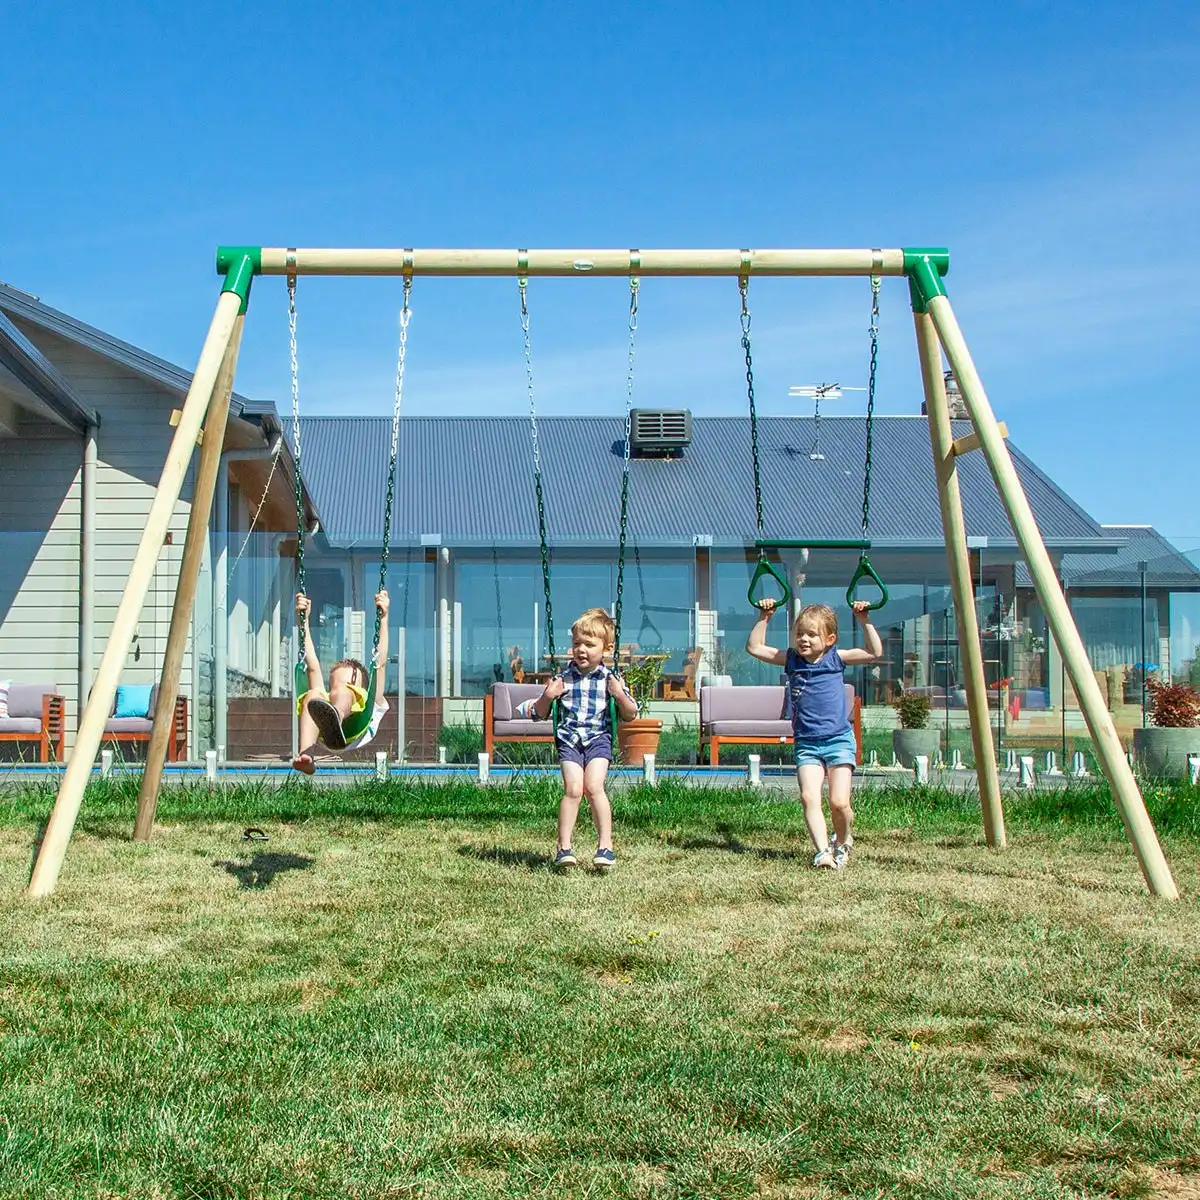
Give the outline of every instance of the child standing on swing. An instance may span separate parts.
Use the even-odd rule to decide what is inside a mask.
[[[874,663],[883,655],[881,636],[870,621],[867,601],[855,601],[851,608],[863,631],[865,648],[837,649],[837,615],[827,605],[805,605],[793,623],[791,645],[785,652],[766,645],[765,634],[777,602],[768,599],[757,602],[761,614],[749,633],[746,650],[754,659],[785,668],[793,725],[794,756],[805,822],[816,853],[812,862],[815,868],[843,869],[853,845],[852,775],[857,756],[856,742],[847,711],[843,672],[846,666]],[[827,777],[834,838],[829,838],[822,803],[822,785]]]
[[[293,768],[311,776],[316,770],[315,752],[322,746],[333,751],[358,749],[372,740],[389,705],[384,695],[384,683],[388,658],[388,621],[389,597],[385,589],[375,595],[375,607],[382,616],[375,666],[378,677],[374,707],[367,729],[349,742],[343,732],[342,724],[350,714],[364,711],[368,699],[369,673],[367,667],[357,659],[342,659],[330,668],[329,689],[326,693],[321,665],[314,647],[311,631],[311,600],[301,592],[295,596],[296,619],[303,617],[305,632],[305,662],[309,689],[297,699],[300,751],[292,762]]]

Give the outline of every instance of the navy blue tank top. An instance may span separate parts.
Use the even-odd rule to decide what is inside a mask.
[[[835,647],[830,647],[817,662],[808,662],[793,648],[788,648],[786,662],[787,686],[794,737],[798,739],[825,739],[842,733],[850,727],[844,687],[844,663]]]

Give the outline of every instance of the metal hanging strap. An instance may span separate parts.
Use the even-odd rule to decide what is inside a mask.
[[[756,405],[754,387],[751,342],[751,315],[748,303],[748,292],[751,258],[749,250],[742,250],[742,268],[738,283],[741,300],[741,342],[744,353],[750,425],[757,536],[759,542],[765,540],[764,519]],[[766,599],[770,597],[756,597],[755,592],[761,580],[774,580],[781,593],[775,604],[780,609],[788,603],[791,593],[787,581],[768,559],[766,548],[760,548],[758,564],[753,574],[747,593],[749,603],[758,608],[760,599]]]

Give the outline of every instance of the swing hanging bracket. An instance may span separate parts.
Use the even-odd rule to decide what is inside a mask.
[[[911,302],[914,313],[925,313],[930,300],[946,294],[941,280],[949,271],[949,251],[944,248],[906,248],[903,252],[904,272],[909,281]]]

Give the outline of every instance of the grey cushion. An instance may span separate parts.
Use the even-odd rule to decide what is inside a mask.
[[[127,717],[129,718],[109,718],[105,725],[105,733],[150,733],[153,723],[151,719],[145,718]]]
[[[0,733],[29,733],[35,736],[41,734],[41,723],[40,719],[24,717],[0,718]]]
[[[545,689],[541,684],[520,684],[499,682],[492,685],[492,690],[494,705],[494,722],[514,720],[517,705],[526,700],[539,698]],[[549,724],[539,722],[536,724]]]
[[[512,736],[553,736],[553,726],[551,721],[534,721],[519,719],[515,719],[502,722],[498,721],[493,722],[493,734],[503,737]]]
[[[19,718],[36,718],[39,722],[42,714],[44,695],[57,693],[57,686],[51,682],[40,684],[14,684],[10,687],[8,706],[9,716]]]
[[[703,726],[718,721],[786,721],[786,689],[782,686],[732,686],[728,687],[704,687],[700,689],[700,719]]]
[[[792,739],[792,726],[790,721],[721,720],[713,722],[709,728],[711,734],[719,736],[760,736],[772,738],[780,737]]]
[[[773,737],[783,733],[790,736],[791,722],[788,710],[786,688],[782,686],[731,686],[727,687],[701,687],[700,692],[700,721],[704,731],[722,736],[749,736],[757,734]],[[845,684],[847,717],[852,716],[855,697],[853,685]],[[738,729],[726,728],[734,725],[743,727]]]

